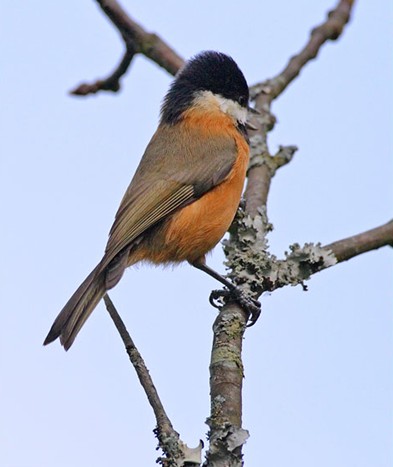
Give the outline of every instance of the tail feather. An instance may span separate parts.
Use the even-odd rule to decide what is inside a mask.
[[[105,272],[100,270],[98,265],[89,275],[76,291],[58,315],[49,332],[44,342],[44,346],[59,338],[61,343],[67,351],[70,347],[85,322],[106,292],[105,281]]]
[[[84,306],[82,303],[80,306],[80,313],[75,313],[78,317],[74,324],[72,326],[67,323],[67,325],[62,333],[60,337],[60,341],[66,351],[70,348],[80,330],[90,315],[103,297],[106,292],[106,289],[104,283],[104,278],[100,277],[90,295],[86,300]]]
[[[124,249],[111,261],[106,269],[105,282],[106,289],[108,290],[114,287],[120,280],[126,268],[129,263],[129,257],[130,247]]]

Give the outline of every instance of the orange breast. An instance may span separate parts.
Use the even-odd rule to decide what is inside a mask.
[[[248,162],[248,148],[247,144],[242,144],[238,157],[231,172],[226,180],[193,203],[182,209],[174,215],[168,225],[166,233],[166,244],[173,246],[171,256],[176,257],[176,261],[187,260],[191,262],[203,256],[218,243],[230,226],[236,213],[242,193]]]
[[[224,235],[232,222],[237,210],[241,196],[249,160],[249,147],[241,134],[237,131],[229,117],[224,117],[216,131],[222,132],[224,123],[226,133],[233,137],[236,143],[238,154],[232,169],[224,181],[195,201],[181,209],[169,218],[162,228],[155,232],[154,237],[150,239],[150,247],[147,251],[142,244],[134,260],[144,259],[155,263],[178,262],[186,260],[192,262],[202,257],[216,245]],[[209,129],[210,134],[215,131],[210,124]]]

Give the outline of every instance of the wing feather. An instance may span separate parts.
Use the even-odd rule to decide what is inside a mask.
[[[182,206],[189,203],[198,198],[225,179],[229,172],[236,158],[236,147],[235,140],[228,135],[213,138],[205,132],[195,129],[186,128],[179,139],[181,128],[178,124],[176,128],[169,126],[160,126],[150,142],[134,176],[122,200],[110,232],[108,242],[100,269],[105,268],[124,248],[128,247],[144,232],[158,222]],[[173,161],[168,162],[172,157]]]
[[[189,185],[178,186],[177,190],[171,190],[168,194],[163,190],[155,190],[156,195],[161,200],[158,202],[141,204],[138,208],[142,207],[138,212],[134,211],[127,216],[127,210],[125,210],[123,215],[115,223],[111,231],[111,236],[106,251],[112,258],[118,254],[121,250],[127,246],[147,229],[188,201],[193,197],[194,191],[193,187]],[[130,210],[133,208],[130,205]]]

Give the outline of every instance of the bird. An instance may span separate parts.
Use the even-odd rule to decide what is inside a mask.
[[[223,53],[215,51],[204,51],[191,58],[177,73],[162,103],[158,127],[147,146],[134,175],[122,199],[113,223],[102,259],[74,293],[56,318],[45,340],[44,346],[58,339],[66,351],[70,348],[83,325],[108,290],[118,284],[126,268],[140,262],[159,264],[177,264],[185,261],[213,277],[226,286],[243,308],[249,309],[255,320],[259,314],[259,302],[249,300],[237,286],[206,265],[206,254],[212,250],[225,234],[234,219],[240,202],[249,161],[249,146],[248,129],[256,129],[249,121],[249,90],[245,77],[233,58]]]

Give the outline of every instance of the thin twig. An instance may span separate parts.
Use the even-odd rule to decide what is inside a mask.
[[[168,460],[179,459],[184,458],[182,446],[184,445],[180,439],[178,434],[174,429],[166,413],[153,382],[145,363],[141,355],[135,345],[122,320],[108,294],[104,294],[104,300],[107,310],[111,317],[122,339],[131,362],[136,372],[140,382],[146,394],[150,404],[154,412],[157,424],[155,432],[159,441],[160,447],[166,455]]]
[[[363,253],[377,249],[384,246],[389,246],[393,247],[393,219],[386,224],[359,234],[335,242],[325,246],[324,249],[331,250],[338,262],[346,261]]]
[[[309,40],[302,50],[291,58],[283,71],[273,78],[264,81],[251,87],[250,91],[254,99],[261,93],[265,96],[264,103],[270,103],[282,93],[286,88],[299,74],[306,64],[317,56],[322,46],[328,41],[337,40],[341,35],[347,23],[349,22],[352,9],[354,4],[354,0],[340,0],[336,7],[328,13],[327,18],[321,25],[312,29]]]
[[[112,74],[106,78],[95,82],[90,84],[86,83],[82,83],[76,88],[69,93],[77,96],[85,96],[89,94],[93,94],[99,91],[109,91],[116,92],[120,90],[120,79],[126,72],[136,52],[133,49],[127,48],[125,53],[118,67],[114,70]]]
[[[393,247],[393,219],[387,223],[380,226],[364,232],[332,243],[324,246],[317,244],[307,244],[302,247],[297,245],[287,257],[286,259],[272,261],[271,273],[266,275],[263,280],[259,279],[259,283],[266,285],[260,288],[260,293],[267,291],[271,292],[284,286],[301,284],[306,289],[304,281],[309,279],[314,274],[367,252],[375,250],[384,246],[388,246]]]
[[[184,59],[177,54],[177,52],[156,34],[147,32],[143,27],[130,17],[120,5],[117,0],[96,0],[104,12],[112,22],[119,30],[127,43],[129,41],[134,42],[137,52],[142,54],[149,58],[172,75],[174,75],[184,63]]]
[[[142,54],[149,58],[174,76],[178,70],[183,65],[184,61],[169,45],[156,34],[147,32],[143,27],[131,18],[116,0],[96,0],[103,11],[120,33],[124,41],[126,50],[120,63],[113,73],[109,77],[99,80],[92,84],[84,83],[80,85],[70,93],[74,95],[83,96],[100,91],[106,91],[117,92],[120,88],[120,79],[127,71],[133,59],[136,54]]]
[[[327,14],[327,19],[322,24],[312,30],[309,40],[301,51],[290,59],[283,71],[276,76],[250,87],[250,93],[256,107],[260,112],[259,116],[254,118],[254,122],[259,129],[251,138],[252,147],[251,156],[251,167],[249,171],[247,185],[245,193],[246,212],[251,215],[256,215],[260,208],[266,209],[268,191],[274,171],[265,170],[258,167],[264,165],[263,158],[268,159],[272,157],[269,151],[267,141],[267,135],[274,127],[276,120],[271,111],[271,105],[273,100],[278,97],[297,76],[306,64],[317,56],[322,46],[329,40],[337,40],[343,32],[345,25],[349,22],[354,0],[340,0],[335,8]],[[257,163],[253,163],[257,157]]]

